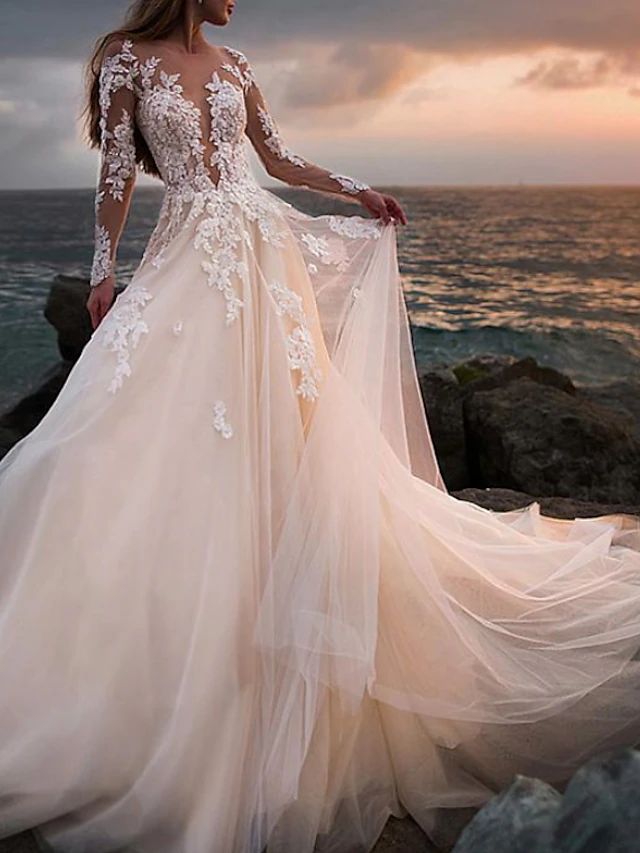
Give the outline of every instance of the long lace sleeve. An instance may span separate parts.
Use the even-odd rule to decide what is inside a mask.
[[[111,44],[105,52],[100,71],[99,82],[100,126],[100,164],[95,199],[95,244],[90,283],[94,288],[113,273],[118,243],[125,223],[136,178],[136,167],[134,137],[135,92],[133,82],[135,74],[135,58],[128,48],[128,43],[116,43]]]
[[[369,185],[348,176],[331,172],[301,157],[289,150],[282,139],[275,121],[269,110],[266,100],[258,84],[252,69],[245,55],[238,50],[227,48],[236,62],[223,67],[235,74],[243,86],[247,111],[247,135],[269,175],[294,186],[300,186],[328,193],[356,197],[360,192],[370,189]]]

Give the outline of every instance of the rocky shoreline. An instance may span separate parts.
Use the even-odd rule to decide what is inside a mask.
[[[513,510],[537,501],[542,513],[562,518],[620,513],[640,516],[640,382],[619,382],[600,387],[578,388],[563,373],[537,364],[533,359],[480,356],[462,363],[421,370],[419,379],[436,451],[447,486],[454,496],[498,511]],[[476,814],[453,812],[443,817],[435,848],[411,819],[390,819],[373,853],[435,853],[446,850],[461,853],[630,853],[640,850],[640,808],[637,792],[640,788],[640,753],[628,750],[590,762],[578,772],[563,794],[537,780],[520,777]],[[54,401],[92,332],[86,305],[88,281],[59,274],[52,284],[44,314],[57,332],[61,360],[49,369],[36,389],[0,415],[0,457],[36,426]],[[29,832],[0,842],[0,853],[33,853],[40,849]]]

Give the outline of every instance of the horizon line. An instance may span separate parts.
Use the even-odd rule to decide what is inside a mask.
[[[389,183],[372,183],[371,187],[410,189],[451,188],[470,189],[516,188],[640,188],[640,181],[626,183],[618,182],[557,182],[529,181],[518,181],[494,183],[413,183],[409,184]],[[0,192],[56,192],[79,191],[95,191],[95,185],[81,185],[83,186],[47,187],[0,187]],[[283,183],[281,184],[261,185],[263,189],[271,190],[284,189],[301,190],[305,192],[314,192],[314,190]],[[140,190],[164,190],[164,184],[158,180],[157,184],[147,183],[140,183],[134,188],[134,192]]]

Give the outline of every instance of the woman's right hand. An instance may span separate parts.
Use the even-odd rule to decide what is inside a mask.
[[[391,222],[406,225],[408,221],[406,214],[399,202],[394,196],[379,193],[369,187],[368,189],[358,193],[357,197],[363,207],[367,210],[376,218],[380,219],[385,225]]]
[[[113,275],[106,277],[99,285],[92,288],[86,304],[87,309],[89,312],[93,329],[96,329],[112,305],[115,291],[115,280]]]

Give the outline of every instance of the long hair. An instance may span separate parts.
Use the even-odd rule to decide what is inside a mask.
[[[113,39],[150,40],[161,39],[173,30],[183,19],[186,0],[134,0],[129,7],[121,27],[102,36],[96,41],[93,51],[85,66],[85,103],[82,112],[82,120],[87,141],[91,148],[100,148],[101,142],[100,128],[99,75],[105,49]],[[134,125],[134,140],[136,152],[136,161],[144,172],[159,177],[159,170],[149,149],[138,127]]]

